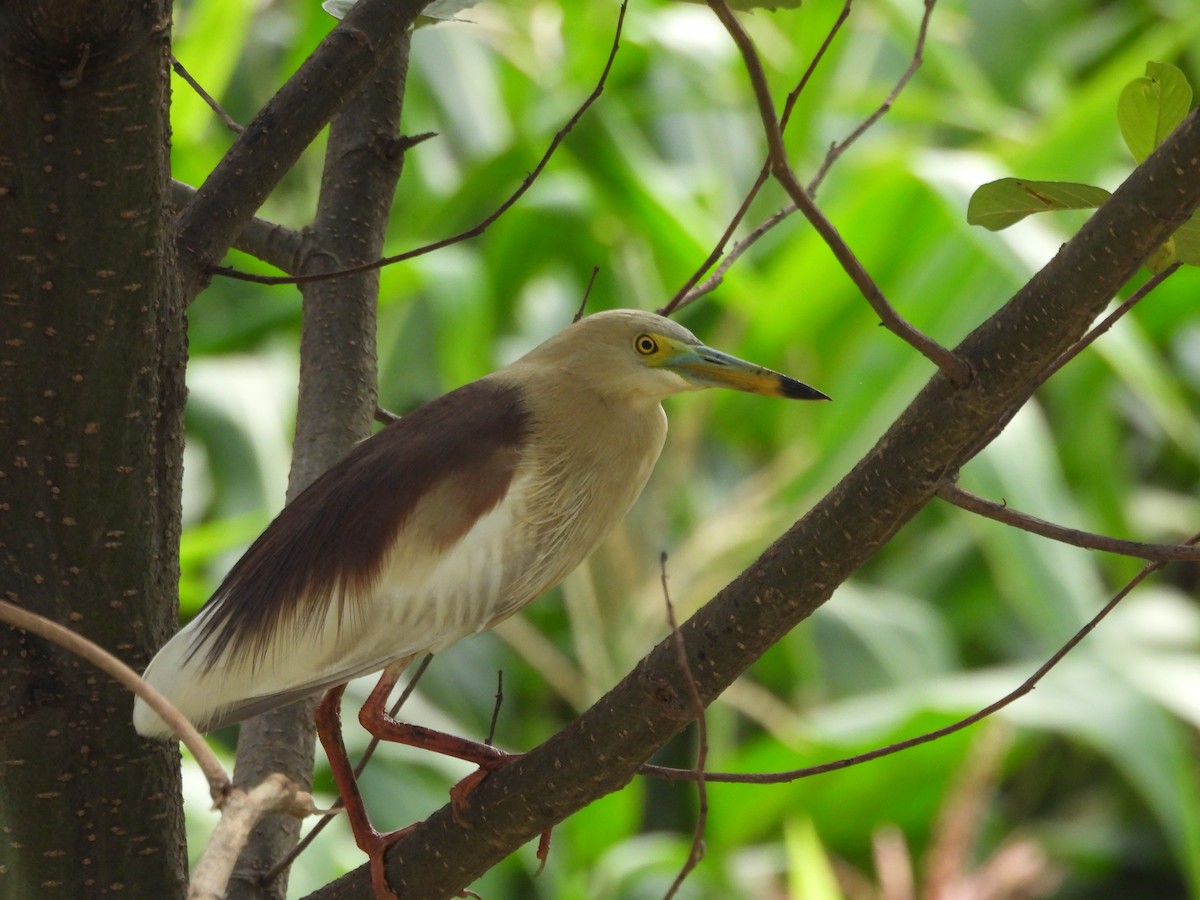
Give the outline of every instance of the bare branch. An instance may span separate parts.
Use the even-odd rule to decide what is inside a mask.
[[[584,315],[587,303],[600,270],[599,266],[594,266],[578,308],[572,320],[573,323],[579,321]]]
[[[241,134],[245,129],[228,114],[221,106],[197,81],[173,54],[171,60],[172,68],[197,94],[213,111],[228,129],[236,134]]]
[[[769,231],[796,211],[796,204],[789,204],[770,216],[743,238],[736,242],[714,272],[699,285],[683,294],[677,294],[678,302],[673,298],[674,310],[682,307],[717,289],[723,281],[725,275],[738,259]],[[722,238],[722,246],[731,232],[730,228]],[[748,207],[748,202],[738,213]],[[755,191],[760,182],[756,181]],[[760,179],[765,180],[761,175]]]
[[[1154,561],[1200,561],[1200,547],[1189,545],[1168,545],[1124,540],[1060,526],[985,499],[948,482],[938,490],[937,495],[942,499],[960,508],[1032,533],[1081,548],[1114,553]]]
[[[511,195],[491,213],[471,228],[423,246],[391,256],[379,258],[362,264],[319,273],[293,276],[261,276],[222,266],[211,266],[209,272],[231,278],[266,285],[297,284],[321,281],[369,272],[430,253],[478,236],[484,232],[523,196],[541,174],[560,145],[602,93],[618,51],[628,0],[622,0],[611,49],[597,84],[569,120],[554,136],[540,160]]]
[[[1100,322],[1092,328],[1037,374],[1035,381],[1035,389],[1046,383],[1049,379],[1111,328],[1136,305],[1180,268],[1180,263],[1175,263],[1150,278],[1127,299]],[[1017,411],[1015,408],[999,419],[976,439],[978,448],[985,446],[1003,431]]]
[[[266,814],[277,813],[303,818],[316,812],[311,795],[277,772],[249,790],[232,789],[223,805],[221,818],[194,868],[187,896],[189,900],[226,900],[229,880],[236,862],[254,827]]]
[[[911,345],[929,359],[961,389],[971,382],[971,370],[961,359],[915,328],[898,314],[841,236],[812,200],[791,169],[761,62],[751,39],[724,0],[706,0],[729,32],[742,55],[745,67],[751,82],[767,138],[772,174],[830,248],[836,258],[879,316],[884,326]]]
[[[809,195],[814,196],[832,166],[850,146],[854,143],[884,115],[889,111],[897,98],[923,63],[923,51],[927,38],[928,28],[937,0],[924,0],[925,9],[920,22],[911,61],[883,102],[840,143],[835,142],[830,147],[822,163],[807,188]]]
[[[209,783],[210,793],[216,806],[221,805],[229,789],[230,779],[218,760],[194,726],[161,694],[126,664],[90,640],[57,623],[0,599],[0,620],[13,626],[35,634],[64,648],[102,670],[148,704],[161,717],[193,755]]]
[[[716,289],[722,281],[724,275],[733,264],[762,234],[752,235],[737,242],[717,270],[698,287],[697,283],[721,257],[725,247],[749,210],[750,206],[770,174],[770,160],[763,163],[762,169],[710,254],[667,304],[658,311],[660,315],[667,316]],[[853,0],[845,0],[840,12],[797,85],[786,98],[780,121],[780,129],[785,130],[795,105],[819,64],[849,15]],[[760,226],[754,231],[764,233],[775,224],[776,216],[781,220],[796,209],[791,205],[785,212],[771,217],[772,226]]]
[[[209,280],[209,270],[243,230],[270,193],[350,95],[354,93],[402,34],[406,33],[425,4],[425,0],[360,0],[250,123],[200,188],[195,200],[185,208],[175,223],[175,241],[186,298],[191,300]]]
[[[400,420],[402,416],[387,410],[377,405],[374,414],[374,420],[386,427]]]
[[[1181,263],[1174,263],[1162,271],[1155,274],[1150,278],[1128,298],[1065,352],[1039,376],[1039,384],[1043,384],[1054,374],[1109,330],[1136,305],[1180,268]]]
[[[289,502],[368,434],[377,404],[376,315],[378,304],[378,272],[302,287],[303,305],[296,425],[288,490]],[[316,212],[305,234],[309,251],[302,260],[303,271],[318,271],[378,257],[382,249],[394,194],[404,161],[403,153],[394,152],[408,67],[411,33],[405,33],[380,56],[377,67],[331,120]],[[314,759],[313,697],[262,713],[241,723],[234,783],[249,788],[273,772],[281,772],[305,787],[311,783]],[[232,881],[229,900],[282,900],[286,893],[286,874],[280,874],[268,888],[262,884],[262,873],[274,870],[299,839],[298,822],[277,817],[260,822],[243,852]]]

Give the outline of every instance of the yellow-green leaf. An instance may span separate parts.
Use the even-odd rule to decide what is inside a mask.
[[[1180,262],[1187,265],[1200,266],[1200,213],[1194,213],[1191,218],[1178,229],[1172,237],[1174,248],[1175,258]]]
[[[1150,272],[1156,274],[1165,270],[1177,261],[1176,246],[1174,239],[1170,237],[1164,244],[1160,245],[1154,253],[1146,260],[1145,265]]]
[[[1103,204],[1110,195],[1108,191],[1095,186],[1077,183],[1004,178],[981,186],[973,194],[968,204],[967,220],[969,224],[981,226],[994,231],[1003,229],[1034,213],[1058,210],[1095,208]]]
[[[793,900],[844,900],[828,856],[811,819],[806,818],[798,821],[788,821],[785,825],[785,842],[788,868],[789,896]]]
[[[1192,90],[1182,72],[1172,65],[1152,61],[1147,63],[1145,76],[1132,81],[1123,89],[1118,102],[1118,122],[1124,139],[1136,161],[1141,162],[1161,143],[1188,113],[1192,98]]]

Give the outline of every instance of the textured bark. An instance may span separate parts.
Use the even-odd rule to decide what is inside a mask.
[[[300,389],[288,502],[369,433],[376,404],[375,324],[379,281],[377,271],[361,275],[314,283],[304,286]],[[403,145],[397,138],[411,34],[404,33],[373,76],[332,121],[316,219],[305,235],[309,251],[302,266],[305,272],[327,271],[380,257],[393,195],[403,162]],[[256,784],[272,772],[282,772],[299,784],[311,784],[314,755],[313,698],[257,717],[241,725],[235,781],[245,786]],[[268,889],[259,889],[261,874],[271,869],[296,842],[300,822],[294,818],[273,815],[258,825],[235,871],[230,888],[230,898],[283,897],[287,878],[280,878]]]
[[[167,242],[169,2],[54,2],[0,3],[0,279],[0,581],[9,600],[78,631],[139,669],[174,626],[177,584],[185,320]],[[0,625],[0,896],[70,898],[115,894],[168,898],[182,895],[185,866],[177,748],[137,737],[130,723],[132,696],[87,664],[32,636]]]
[[[1080,336],[1142,262],[1200,203],[1200,120],[1195,112],[1125,183],[1074,238],[1007,305],[968,336],[955,351],[973,370],[972,384],[960,389],[937,373],[878,443],[827,496],[770,547],[752,566],[684,624],[682,630],[692,674],[705,702],[710,702],[781,637],[825,602],[837,587],[884,545],[984,444],[993,427],[1028,399],[1038,374]],[[691,720],[693,713],[672,637],[663,641],[618,685],[576,721],[536,749],[490,775],[470,794],[469,826],[458,825],[448,805],[415,828],[388,853],[388,880],[404,899],[452,897],[518,847],[588,803],[627,784],[641,764]],[[371,897],[365,865],[312,895],[323,900]]]

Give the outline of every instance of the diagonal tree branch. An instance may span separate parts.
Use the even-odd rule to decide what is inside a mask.
[[[1140,264],[1200,205],[1200,120],[1194,112],[1124,183],[1074,238],[1001,309],[976,329],[954,351],[976,374],[968,388],[958,388],[940,370],[868,453],[833,490],[681,628],[694,681],[707,704],[785,634],[821,606],[839,586],[927,504],[941,485],[979,450],[977,437],[1028,400],[1041,372],[1078,339]],[[513,850],[592,801],[627,784],[641,764],[696,716],[677,660],[675,638],[669,635],[619,684],[578,719],[537,748],[490,775],[475,788],[467,815],[472,827],[458,825],[449,806],[437,811],[393,847],[388,857],[389,880],[407,900],[453,895]],[[368,874],[365,866],[311,895],[320,900],[369,897]]]
[[[817,171],[807,186],[808,194],[814,196],[833,165],[868,130],[891,109],[896,100],[923,63],[923,53],[936,0],[924,0],[924,11],[920,20],[912,58],[908,66],[901,75],[880,105],[851,131],[841,142],[835,142],[831,145]]]

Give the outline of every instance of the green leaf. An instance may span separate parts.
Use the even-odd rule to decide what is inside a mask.
[[[1200,213],[1195,213],[1172,236],[1176,259],[1183,264],[1195,266],[1200,266]]]
[[[1110,196],[1108,191],[1095,186],[1070,182],[1038,181],[1010,178],[1005,178],[980,186],[969,200],[967,222],[996,232],[1011,225],[1031,214],[1055,210],[1086,209],[1101,206]]]
[[[1118,101],[1118,122],[1125,141],[1136,161],[1140,163],[1154,150],[1188,113],[1191,104],[1192,90],[1185,77],[1178,68],[1165,63],[1147,62],[1146,76],[1131,81],[1123,90]]]
[[[1169,238],[1166,242],[1159,246],[1156,250],[1145,262],[1146,267],[1152,274],[1157,274],[1165,270],[1175,263],[1178,259],[1175,238]]]
[[[785,824],[785,840],[789,880],[789,897],[795,900],[843,900],[832,865],[810,818],[798,821],[792,820]]]

